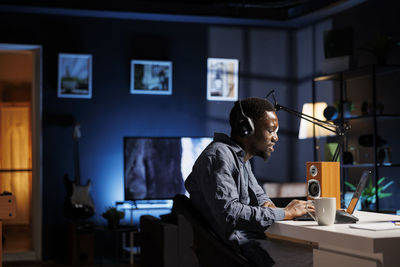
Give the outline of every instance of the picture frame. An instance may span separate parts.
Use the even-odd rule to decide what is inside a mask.
[[[58,98],[92,98],[92,55],[88,54],[77,54],[59,53],[58,58]]]
[[[238,86],[239,66],[239,62],[237,59],[215,58],[207,58],[207,100],[218,101],[236,101],[238,98]]]
[[[131,60],[131,83],[130,94],[142,94],[165,95],[172,95],[172,61],[164,61],[142,60]]]

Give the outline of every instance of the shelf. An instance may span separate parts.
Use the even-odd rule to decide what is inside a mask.
[[[339,80],[340,78],[340,73],[336,73],[334,74],[329,74],[325,75],[317,76],[312,79],[315,81],[322,81],[335,80]]]
[[[383,74],[387,74],[391,72],[398,71],[400,71],[400,67],[399,65],[370,65],[368,66],[352,70],[346,71],[343,73],[343,79],[345,80],[349,80],[359,78],[366,76],[369,76],[373,74],[373,70],[374,66],[375,66],[376,74],[378,75]]]
[[[381,115],[376,115],[377,119],[395,119],[400,118],[400,115],[396,114],[383,114]],[[369,115],[372,117],[373,117],[373,115]]]
[[[344,121],[359,120],[364,120],[373,119],[374,117],[374,115],[352,115],[354,116],[342,118]],[[400,119],[400,115],[398,114],[384,114],[380,115],[376,115],[376,118],[379,120],[398,119]],[[340,119],[337,119],[331,122],[337,123],[341,121]]]
[[[342,164],[341,167],[344,168],[372,168],[376,166],[372,163],[365,163],[363,164]]]
[[[343,80],[349,80],[359,78],[366,76],[372,75],[374,66],[375,66],[376,74],[385,74],[396,71],[400,71],[400,65],[368,65],[370,66],[361,67],[356,69],[340,72],[329,74],[325,74],[317,75],[312,79],[315,81],[323,81],[336,80],[340,80],[341,74],[342,72],[343,76]]]
[[[375,164],[373,163],[365,163],[361,164],[342,164],[341,167],[344,168],[374,168],[375,166]],[[387,165],[377,164],[377,167],[387,168],[394,167],[400,167],[400,164],[393,164]]]
[[[32,172],[32,169],[0,169],[0,173],[17,172]]]
[[[397,77],[400,73],[400,65],[370,65],[362,67],[334,73],[315,75],[312,80],[313,84],[312,90],[313,96],[313,102],[317,102],[316,99],[317,82],[324,81],[331,81],[329,88],[337,94],[332,94],[333,98],[342,104],[347,97],[347,92],[354,88],[363,89],[361,86],[368,88],[367,96],[372,99],[376,99],[381,86],[387,86],[386,83],[378,83],[378,79],[393,80],[392,85],[395,81],[398,85]],[[366,131],[372,131],[373,140],[378,139],[379,135],[383,129],[390,131],[394,122],[398,124],[396,120],[400,118],[400,114],[385,114],[381,112],[382,110],[377,108],[372,110],[369,105],[369,110],[376,113],[366,115],[362,114],[361,110],[356,114],[352,114],[346,113],[344,108],[338,112],[338,119],[329,122],[348,128],[353,127],[360,132],[364,132],[364,126]],[[369,158],[368,163],[354,164],[341,164],[341,171],[344,176],[340,179],[344,179],[347,175],[361,171],[365,169],[373,172],[375,182],[386,173],[390,174],[397,173],[400,166],[400,162],[389,164],[377,163],[382,160],[375,155],[378,149],[376,141],[371,149],[374,154],[374,158]],[[362,102],[362,93],[356,94],[359,91],[351,92],[353,97],[358,100],[357,103]],[[380,202],[376,191],[377,204],[376,211],[380,211],[384,202]],[[385,98],[381,101],[389,101],[390,94]],[[398,113],[398,106],[391,112]],[[343,150],[340,155],[343,159]],[[378,101],[373,101],[376,105]],[[320,88],[326,88],[324,85]]]
[[[146,200],[126,201],[121,201],[116,203],[119,209],[126,210],[137,210],[158,209],[171,209],[173,205],[173,200],[171,199],[166,199],[164,200]]]
[[[377,167],[387,168],[390,167],[400,167],[400,164],[393,164],[395,163],[388,165],[384,165],[378,164]]]

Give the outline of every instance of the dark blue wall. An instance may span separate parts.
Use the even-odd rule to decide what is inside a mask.
[[[66,222],[63,212],[63,205],[66,195],[63,180],[64,173],[74,178],[72,127],[64,117],[72,117],[81,124],[82,136],[79,140],[80,150],[81,180],[83,184],[90,178],[92,182],[92,195],[96,205],[97,213],[91,220],[100,223],[106,223],[100,215],[106,207],[123,200],[123,136],[205,136],[205,127],[206,79],[207,25],[178,23],[131,21],[124,20],[17,14],[10,15],[2,14],[0,18],[0,42],[43,45],[43,218],[43,259],[62,257],[61,252],[54,244],[59,244],[64,236],[59,233]],[[57,97],[57,67],[58,53],[92,54],[93,58],[93,88],[92,99],[66,99]],[[173,62],[173,94],[170,96],[130,94],[130,63],[132,59],[168,60]]]

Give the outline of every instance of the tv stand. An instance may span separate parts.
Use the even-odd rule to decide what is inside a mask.
[[[163,200],[142,200],[124,201],[116,202],[116,206],[120,209],[125,211],[129,211],[130,215],[130,225],[133,225],[133,211],[144,210],[169,209],[168,210],[172,209],[173,201],[172,199],[165,199]]]

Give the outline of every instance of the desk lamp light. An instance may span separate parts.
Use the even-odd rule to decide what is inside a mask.
[[[298,137],[300,139],[304,139],[316,137],[316,142],[315,147],[318,157],[318,161],[320,158],[320,151],[319,138],[326,136],[335,136],[336,133],[321,127],[316,127],[315,123],[301,119]],[[315,103],[305,103],[302,109],[302,113],[315,118],[322,121],[324,120],[323,112],[327,106],[327,103],[323,102],[317,102]],[[329,123],[332,127],[333,127],[333,123]]]

